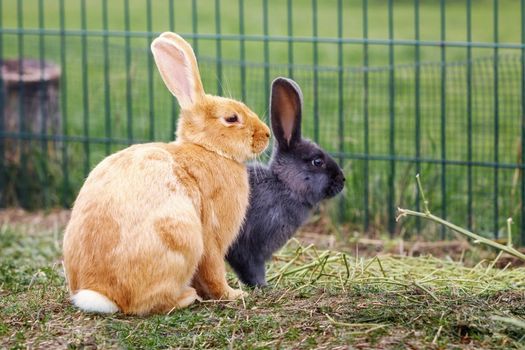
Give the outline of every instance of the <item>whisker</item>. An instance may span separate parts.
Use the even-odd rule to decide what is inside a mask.
[[[223,81],[220,80],[216,72],[215,75],[216,80],[221,88],[223,97],[228,97],[231,99],[233,99],[230,88],[229,90],[228,88],[229,86],[228,82],[228,78],[225,76],[223,76]]]
[[[257,182],[261,181],[260,180],[260,174],[261,176],[259,168],[257,165],[252,169],[254,169],[254,173],[256,181]],[[260,163],[259,156],[256,157],[257,163]]]
[[[224,84],[223,91],[227,94],[229,98],[233,99],[233,97],[231,91],[231,84],[230,86],[229,81],[226,77],[224,80]]]
[[[257,155],[256,158],[259,166],[255,167],[254,170],[255,178],[258,183],[264,176],[264,173],[263,168],[259,167],[264,164],[262,160],[260,155]]]

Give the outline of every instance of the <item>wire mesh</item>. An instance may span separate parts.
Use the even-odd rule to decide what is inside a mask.
[[[179,108],[156,74],[148,46],[154,36],[165,29],[179,32],[194,45],[206,91],[243,100],[268,122],[269,83],[278,75],[293,77],[299,83],[305,96],[303,133],[331,152],[345,170],[349,182],[333,209],[334,219],[365,231],[411,232],[446,239],[448,233],[419,221],[395,223],[396,206],[421,208],[413,175],[421,172],[433,210],[445,218],[497,239],[505,228],[505,218],[512,216],[525,240],[523,153],[525,129],[525,73],[525,0],[503,2],[391,1],[289,1],[198,0],[155,2],[148,0],[96,1],[32,0],[0,1],[0,61],[32,59],[59,64],[61,69],[59,102],[61,115],[60,133],[49,133],[45,126],[45,111],[40,129],[31,128],[23,96],[28,93],[20,80],[17,90],[6,83],[4,70],[0,75],[0,204],[32,208],[70,206],[88,171],[104,157],[132,143],[173,140]],[[11,128],[12,111],[7,108],[12,97],[18,98],[17,129]],[[16,143],[21,151],[11,156],[8,144]],[[522,31],[515,33],[515,23],[519,23]]]

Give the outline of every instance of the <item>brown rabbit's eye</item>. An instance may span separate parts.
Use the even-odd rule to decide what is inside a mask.
[[[233,116],[228,117],[224,118],[227,123],[237,123],[239,121],[238,116],[234,114]]]
[[[311,163],[316,167],[320,167],[324,165],[324,163],[323,159],[319,158],[314,158],[316,159],[313,159]]]

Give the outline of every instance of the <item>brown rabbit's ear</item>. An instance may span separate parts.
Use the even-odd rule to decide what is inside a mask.
[[[302,103],[302,93],[300,88],[297,83],[290,79],[279,77],[272,82],[272,87],[270,103],[271,109],[271,124],[273,132],[281,148],[285,149],[293,147],[295,143],[301,139],[301,125]]]
[[[204,92],[195,56],[191,46],[181,37],[175,33],[165,32],[153,41],[151,45],[151,49],[157,66],[161,76],[165,84],[169,90],[177,99],[182,109],[187,108],[196,103],[204,94]]]

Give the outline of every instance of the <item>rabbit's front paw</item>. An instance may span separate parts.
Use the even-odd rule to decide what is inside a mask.
[[[227,300],[235,300],[239,299],[248,295],[248,294],[240,289],[236,289],[230,288],[229,289],[225,295],[224,298]]]

